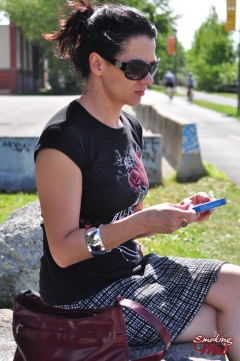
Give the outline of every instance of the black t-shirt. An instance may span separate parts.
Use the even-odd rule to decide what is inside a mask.
[[[54,148],[66,154],[81,170],[83,179],[81,208],[79,223],[79,228],[87,228],[116,221],[133,213],[135,206],[142,202],[148,192],[148,179],[141,159],[142,139],[142,128],[137,119],[132,115],[122,111],[121,116],[123,127],[119,129],[109,127],[99,121],[87,112],[77,101],[73,101],[66,107],[61,110],[48,122],[39,139],[35,149],[35,160],[38,150],[45,148]],[[142,266],[144,262],[139,244],[135,240],[130,240],[115,248],[107,254],[76,263],[66,268],[59,267],[52,258],[49,248],[46,233],[42,222],[43,232],[43,254],[41,258],[40,283],[40,294],[47,303],[54,305],[69,304],[84,298],[91,296],[118,279],[142,272]]]

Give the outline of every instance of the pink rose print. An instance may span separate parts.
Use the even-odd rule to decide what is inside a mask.
[[[134,153],[134,160],[135,164],[131,171],[129,172],[129,176],[128,180],[130,185],[135,189],[139,189],[140,186],[147,186],[148,184],[147,176],[145,170],[139,157],[137,153]]]
[[[141,193],[142,195],[146,195],[148,187],[148,178],[141,159],[141,155],[140,148],[135,151],[132,149],[130,150],[122,157],[119,151],[115,150],[116,156],[116,162],[113,164],[116,165],[120,168],[125,168],[126,172],[119,169],[117,177],[118,182],[121,177],[127,177],[129,185],[136,191]]]
[[[137,189],[135,190],[139,189],[139,186],[141,186],[142,180],[141,174],[138,169],[138,168],[134,166],[132,170],[130,172],[128,180],[132,188]]]

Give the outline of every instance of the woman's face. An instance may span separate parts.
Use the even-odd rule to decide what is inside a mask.
[[[121,107],[125,104],[132,106],[139,104],[143,95],[148,86],[153,83],[153,78],[149,72],[143,79],[137,80],[131,80],[127,79],[123,71],[106,61],[106,70],[102,79],[104,88],[106,94],[110,99],[113,102],[120,105]],[[124,52],[122,52],[114,57],[116,59],[126,63],[132,60],[141,60],[150,64],[156,60],[155,49],[156,45],[155,40],[145,36],[138,36],[130,39],[126,45]]]

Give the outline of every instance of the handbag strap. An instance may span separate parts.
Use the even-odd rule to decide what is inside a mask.
[[[150,311],[140,304],[132,300],[128,299],[120,299],[122,300],[117,299],[117,301],[120,305],[128,308],[134,311],[141,316],[147,321],[148,321],[151,326],[156,329],[156,330],[163,340],[165,344],[165,349],[160,351],[157,353],[147,356],[133,360],[131,361],[157,361],[162,360],[162,359],[166,353],[171,343],[171,337],[166,328],[158,318]]]

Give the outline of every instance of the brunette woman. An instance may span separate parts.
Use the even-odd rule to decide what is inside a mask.
[[[135,300],[149,309],[164,323],[175,342],[192,341],[198,334],[210,339],[218,331],[227,336],[231,335],[234,341],[229,353],[230,361],[239,360],[240,348],[240,268],[222,261],[203,259],[185,259],[173,257],[163,257],[152,254],[143,255],[136,239],[156,234],[169,234],[192,222],[203,221],[211,216],[210,210],[197,215],[190,205],[209,201],[210,197],[204,192],[197,193],[178,204],[165,203],[146,208],[142,205],[148,190],[148,181],[141,158],[142,148],[142,127],[137,119],[123,110],[123,105],[136,106],[152,82],[160,62],[155,53],[156,28],[139,10],[123,5],[108,5],[96,6],[84,1],[74,2],[68,1],[65,7],[70,10],[68,17],[60,21],[60,29],[53,33],[44,35],[59,51],[60,57],[69,58],[74,68],[81,76],[84,87],[83,94],[57,113],[47,124],[38,142],[35,152],[37,185],[43,217],[43,240],[44,252],[41,259],[40,294],[46,303],[67,308],[98,308],[112,305],[118,295]],[[130,311],[124,310],[130,349],[140,349],[147,346],[159,348],[161,342],[153,329]]]

